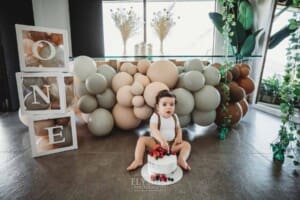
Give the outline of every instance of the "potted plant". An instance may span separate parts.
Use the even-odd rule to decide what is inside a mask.
[[[280,97],[279,95],[281,87],[281,82],[277,75],[275,73],[273,76],[263,79],[262,78],[260,90],[261,94],[261,101],[273,104],[277,102]]]

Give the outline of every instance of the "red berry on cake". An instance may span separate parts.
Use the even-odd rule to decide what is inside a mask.
[[[151,175],[151,177],[150,177],[152,181],[155,181],[156,179],[156,175]]]

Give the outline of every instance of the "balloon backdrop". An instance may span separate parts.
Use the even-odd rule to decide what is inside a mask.
[[[80,56],[74,59],[74,70],[78,101],[78,107],[82,114],[82,118],[87,122],[89,131],[96,136],[101,136],[108,135],[115,126],[125,130],[136,128],[142,120],[148,120],[155,109],[156,100],[156,96],[159,91],[165,89],[170,91],[175,94],[177,102],[175,109],[182,127],[187,125],[192,122],[202,126],[206,126],[214,123],[219,124],[225,116],[221,111],[219,106],[221,101],[225,101],[224,96],[225,91],[230,94],[230,102],[228,106],[228,112],[232,117],[231,124],[236,124],[247,111],[248,107],[245,96],[253,91],[254,85],[249,77],[250,67],[245,64],[236,65],[228,72],[226,77],[230,84],[220,83],[221,76],[219,71],[222,65],[216,63],[205,67],[201,60],[195,59],[185,62],[183,66],[176,67],[174,63],[164,60],[152,62],[148,60],[140,60],[136,65],[129,62],[124,62],[119,68],[118,72],[108,64],[101,64],[97,68],[93,59],[84,56]],[[30,40],[27,45],[30,46]],[[231,82],[232,79],[237,82]]]

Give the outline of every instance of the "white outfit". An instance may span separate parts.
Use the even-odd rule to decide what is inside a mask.
[[[161,134],[167,141],[171,141],[175,139],[175,121],[173,117],[171,115],[169,118],[165,118],[162,116],[160,116],[160,130],[159,130]],[[150,119],[150,124],[155,123],[153,124],[158,124],[158,117],[156,113],[153,113]],[[179,120],[177,115],[175,114],[176,119],[177,123],[177,126],[179,126]],[[152,132],[151,135],[152,137]]]

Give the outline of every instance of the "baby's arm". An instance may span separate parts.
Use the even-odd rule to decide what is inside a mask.
[[[169,149],[168,143],[167,142],[165,138],[163,137],[158,129],[158,124],[154,123],[150,123],[150,128],[152,136],[158,141],[159,141],[159,142],[163,148],[168,149]]]

